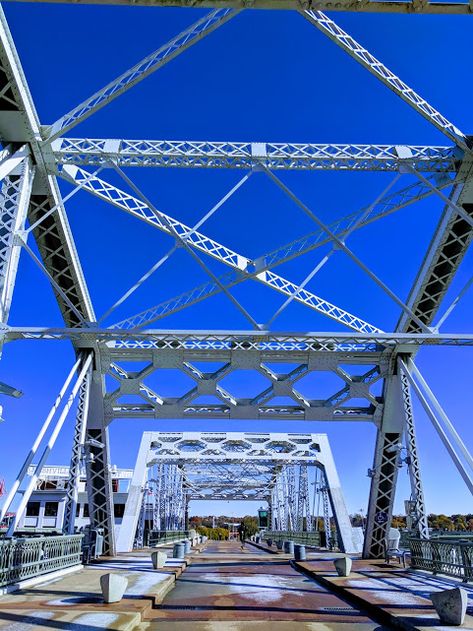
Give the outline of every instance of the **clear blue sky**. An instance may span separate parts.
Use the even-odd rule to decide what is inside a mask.
[[[449,144],[449,141],[296,13],[246,11],[72,131],[71,136],[210,140],[374,143]],[[14,4],[3,5],[43,124],[52,122],[203,14],[200,10]],[[466,133],[471,132],[471,86],[467,79],[471,56],[471,18],[456,17],[334,14],[336,20]],[[97,314],[102,314],[173,242],[168,237],[82,192],[67,205],[69,218]],[[0,426],[0,475],[10,485],[74,358],[67,342],[25,342],[7,345],[0,365],[1,379],[25,391],[22,400],[3,399],[6,422]],[[369,481],[365,474],[371,463],[376,428],[366,424],[229,422],[197,420],[158,422],[116,420],[111,429],[113,463],[132,467],[143,429],[327,431],[351,512],[367,505]],[[309,219],[258,172],[204,227],[203,232],[252,258],[314,229]],[[442,201],[432,198],[353,234],[349,244],[400,297],[406,297],[442,209]],[[192,225],[243,175],[238,171],[157,170],[127,171],[158,208]],[[280,176],[327,222],[372,202],[393,175],[364,173],[287,173]],[[393,330],[399,310],[344,254],[338,252],[308,288],[385,330]],[[417,361],[466,442],[473,444],[471,372],[472,350],[432,349],[421,351]],[[471,497],[422,411],[415,405],[428,511],[450,513],[472,510]],[[61,319],[50,287],[40,271],[23,254],[10,322],[17,325],[60,325]],[[206,279],[205,275],[182,249],[116,314],[116,320],[177,294]],[[217,297],[160,322],[164,328],[248,328],[247,324],[226,297]],[[245,283],[234,292],[258,322],[265,322],[285,299],[256,283]],[[275,323],[274,330],[342,330],[339,326],[293,303]],[[299,283],[326,251],[322,249],[278,269],[281,274]],[[473,297],[470,292],[448,321],[444,331],[470,331]],[[49,463],[68,463],[72,423],[68,422]],[[468,254],[449,294],[452,298],[472,273],[472,255]],[[400,474],[397,511],[409,493],[405,468]],[[217,505],[216,512],[246,512],[244,505]],[[207,259],[212,271],[223,272],[222,267]],[[211,512],[213,506],[198,506],[198,513]],[[106,179],[117,182],[113,174],[105,172]],[[64,194],[70,191],[68,184],[60,184]]]

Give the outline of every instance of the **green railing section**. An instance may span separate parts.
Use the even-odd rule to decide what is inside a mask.
[[[473,580],[473,542],[454,539],[450,540],[446,539],[428,539],[410,538],[408,541],[411,554],[411,567],[414,569],[426,570],[431,572],[444,574],[458,578],[465,582]]]
[[[83,534],[66,536],[19,538],[0,541],[0,587],[76,565],[81,563],[81,545]]]
[[[291,540],[295,543],[309,546],[320,547],[321,545],[321,533],[317,531],[310,532],[292,531],[271,531],[265,530],[263,537],[264,540],[272,539],[274,542],[279,541]]]
[[[159,544],[168,543],[179,541],[188,537],[190,531],[150,531],[147,538],[148,546],[154,546]]]

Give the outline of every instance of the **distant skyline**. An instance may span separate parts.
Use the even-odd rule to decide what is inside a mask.
[[[296,142],[429,144],[451,146],[450,141],[293,11],[245,11],[70,132],[70,137],[139,138]],[[6,3],[3,5],[42,124],[51,123],[207,12],[199,9]],[[471,18],[456,16],[416,16],[334,13],[333,18],[466,133],[473,132],[470,103],[473,87],[465,78],[471,53]],[[65,205],[97,316],[101,316],[173,243],[172,239],[82,191]],[[112,463],[120,467],[133,467],[142,431],[193,430],[327,432],[350,513],[366,511],[376,429],[369,423],[189,419],[153,421],[115,419],[110,430]],[[0,474],[9,489],[75,358],[71,345],[64,341],[27,341],[5,344],[0,365],[0,379],[24,392],[22,399],[1,398],[5,422],[0,424]],[[314,229],[314,224],[261,173],[257,173],[202,227],[202,232],[253,259]],[[443,201],[434,195],[352,234],[349,245],[400,298],[406,299],[442,211]],[[127,173],[159,209],[193,226],[245,173],[233,170],[127,169]],[[328,223],[370,204],[395,176],[389,173],[278,172],[279,177]],[[337,252],[306,287],[386,331],[394,330],[400,310],[343,252]],[[473,446],[472,349],[428,347],[418,352],[417,363],[469,449]],[[449,514],[471,512],[472,498],[417,400],[413,401],[428,512]],[[172,258],[104,322],[106,326],[199,284],[208,277],[181,247]],[[49,282],[24,251],[21,258],[10,319],[12,325],[61,326],[62,320]],[[248,323],[226,296],[219,295],[152,325],[168,329],[249,329]],[[266,323],[286,299],[250,280],[231,290],[258,323]],[[294,302],[273,322],[273,331],[341,331],[342,326]],[[330,248],[326,246],[280,267],[282,274],[299,284]],[[471,331],[473,293],[468,291],[442,329],[446,333]],[[71,414],[49,459],[49,464],[69,464],[73,419]],[[467,253],[443,305],[448,305],[473,273],[472,252]],[[401,513],[410,492],[406,466],[400,472],[394,513]],[[191,514],[225,513],[229,503],[191,503]],[[230,514],[243,515],[258,507],[235,502]],[[228,268],[206,258],[211,271],[219,274]],[[100,175],[118,185],[117,176],[107,169]],[[234,388],[249,387],[242,375],[235,380]],[[171,375],[164,385],[170,389],[179,387]],[[61,193],[68,194],[73,188],[60,180]],[[399,187],[414,181],[411,175],[403,175]]]

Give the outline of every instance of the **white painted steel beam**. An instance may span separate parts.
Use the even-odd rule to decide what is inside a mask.
[[[403,165],[409,165],[423,173],[456,172],[461,153],[451,147],[344,144],[202,141],[180,140],[146,140],[67,138],[59,138],[51,144],[57,163],[81,166],[107,166],[112,161],[122,167],[249,169],[261,164],[272,170],[304,170],[397,171]]]
[[[90,173],[78,167],[72,166],[65,166],[60,176],[76,185],[81,183],[86,191],[172,236],[176,234],[190,246],[248,276],[251,274],[251,260],[196,231],[184,224],[148,205],[143,201],[121,190],[98,177],[92,178]],[[297,294],[295,300],[324,315],[341,323],[350,328],[363,332],[377,332],[381,330],[358,317],[304,289]],[[287,296],[294,294],[298,289],[297,285],[270,271],[262,271],[254,275],[256,280]]]
[[[458,146],[467,151],[469,150],[466,136],[452,123],[391,71],[367,50],[326,15],[320,11],[309,9],[303,9],[300,14],[316,27],[389,88]]]
[[[100,109],[150,75],[236,15],[238,11],[228,8],[214,10],[204,17],[200,19],[187,29],[179,34],[157,50],[143,59],[116,79],[108,84],[101,90],[95,93],[91,97],[63,116],[45,130],[45,135],[49,141],[53,140],[71,129]]]
[[[422,182],[416,182],[382,198],[367,214],[370,207],[364,208],[340,219],[329,225],[330,230],[341,238],[351,231],[360,228],[416,202],[426,198],[433,194],[433,189]],[[243,275],[237,270],[229,272],[219,277],[220,282],[231,288],[249,278],[255,278],[258,273],[269,270],[276,266],[316,249],[328,243],[330,239],[324,231],[320,229],[282,246],[271,252],[253,259],[248,269],[251,273]],[[219,285],[209,282],[197,286],[181,294],[114,324],[112,328],[142,328],[156,321],[186,308],[220,292]],[[437,187],[442,189],[451,185],[453,180],[443,177],[435,182]]]

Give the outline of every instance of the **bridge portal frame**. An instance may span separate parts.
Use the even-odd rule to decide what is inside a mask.
[[[71,374],[80,369],[70,406],[79,389],[82,397],[72,460],[83,454],[88,467],[90,505],[93,525],[105,527],[105,551],[111,554],[115,551],[108,437],[108,425],[117,410],[110,409],[104,377],[111,369],[134,394],[147,398],[154,413],[165,401],[114,363],[116,349],[146,354],[153,334],[130,336],[130,332],[216,293],[224,292],[258,330],[256,323],[228,291],[230,287],[251,277],[288,297],[284,307],[293,299],[357,332],[366,348],[380,350],[387,365],[382,396],[372,403],[376,411],[361,420],[375,422],[378,431],[372,477],[364,556],[379,557],[391,517],[402,436],[407,435],[413,494],[419,511],[420,533],[425,536],[425,513],[410,394],[412,385],[468,487],[472,491],[471,456],[412,360],[421,343],[442,343],[438,330],[469,286],[464,288],[433,327],[433,322],[473,237],[473,189],[471,141],[468,137],[329,18],[304,3],[258,0],[252,7],[295,9],[454,143],[445,147],[366,145],[275,145],[271,143],[210,143],[145,141],[67,139],[64,134],[249,6],[245,3],[208,0],[198,6],[213,6],[213,11],[49,126],[40,123],[5,17],[0,9],[0,136],[3,146],[0,157],[0,207],[6,225],[0,236],[0,268],[2,343],[15,339],[70,338],[79,358]],[[76,187],[68,197],[83,189],[172,236],[194,256],[194,249],[223,262],[232,270],[218,279],[207,269],[212,281],[100,332],[57,182],[58,175]],[[272,272],[272,267],[330,241],[361,265],[344,242],[352,231],[429,195],[439,195],[446,206],[414,285],[405,304],[364,265],[363,269],[401,308],[401,318],[387,346],[381,330],[316,295]],[[159,212],[120,169],[132,165],[252,168],[265,172],[318,224],[318,231],[253,261]],[[276,169],[388,170],[416,174],[419,182],[378,198],[372,206],[327,227],[273,174]],[[7,325],[19,254],[23,248],[48,277],[65,320],[64,330],[13,329]],[[322,3],[326,9],[383,12],[469,14],[468,3],[413,2]],[[153,361],[162,356],[185,371],[189,370],[174,335],[161,335]],[[199,389],[211,388],[225,404],[243,414],[245,405],[218,389],[218,376],[191,371]],[[238,334],[234,334],[230,366],[264,367],[251,348],[247,349]],[[134,191],[132,196],[81,167],[91,164],[113,168]],[[280,356],[320,371],[321,354],[315,362],[306,348],[290,348],[280,346]],[[273,374],[266,398],[279,391],[297,402],[296,375],[290,381]],[[353,357],[353,344],[329,341],[321,335],[321,344],[346,360]],[[25,462],[31,463],[58,407],[55,403]],[[304,415],[315,420],[325,407],[299,398]],[[452,336],[443,343],[469,344],[468,336]],[[39,249],[39,259],[27,243],[32,234]],[[260,414],[261,401],[252,399],[247,407]],[[282,418],[273,405],[263,418]],[[414,339],[406,349],[399,340],[404,333]],[[64,421],[62,414],[55,427],[53,445]],[[24,477],[24,467],[14,485],[15,493]],[[184,416],[172,401],[174,417]],[[345,381],[349,391],[361,385]],[[66,383],[58,401],[65,399]],[[142,414],[143,406],[129,416]],[[164,0],[156,0],[155,5],[169,4]],[[448,197],[441,191],[451,188]]]

